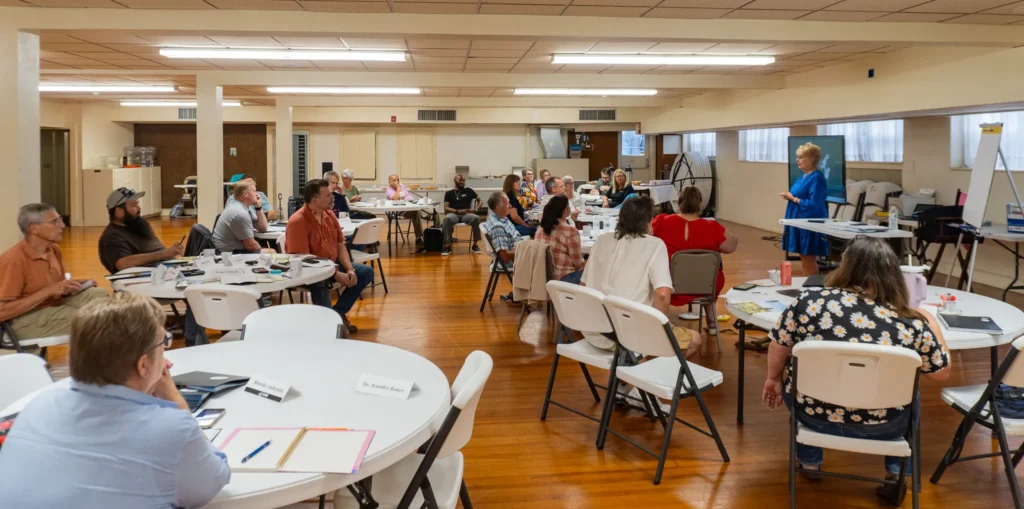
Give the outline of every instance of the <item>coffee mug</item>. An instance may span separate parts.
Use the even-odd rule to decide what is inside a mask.
[[[770,280],[776,284],[780,284],[781,278],[780,271],[778,270],[773,269],[768,271],[768,275]]]

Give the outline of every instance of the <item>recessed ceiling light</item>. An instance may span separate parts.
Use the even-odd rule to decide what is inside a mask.
[[[64,85],[42,84],[38,88],[40,92],[97,93],[171,93],[176,92],[176,87],[170,86],[124,85]]]
[[[770,56],[722,55],[624,55],[602,54],[555,54],[553,58],[552,64],[590,64],[619,65],[746,65],[767,65],[775,62],[775,58]]]
[[[268,87],[267,91],[272,94],[351,94],[374,95],[415,95],[420,94],[420,88],[396,87]]]
[[[569,88],[563,89],[537,89],[528,88],[524,89],[514,89],[514,95],[546,95],[569,96],[652,96],[658,93],[656,89],[576,89]]]
[[[153,100],[151,101],[124,101],[120,102],[120,106],[133,107],[197,107],[197,101],[167,101]],[[236,100],[231,100],[227,101],[223,101],[221,106],[228,107],[238,107],[242,106],[241,102]]]
[[[337,51],[311,50],[275,50],[241,49],[179,48],[160,48],[160,55],[170,58],[199,59],[235,59],[258,60],[290,60],[343,61],[382,61],[401,62],[406,61],[406,52],[397,51],[355,51],[351,50]]]

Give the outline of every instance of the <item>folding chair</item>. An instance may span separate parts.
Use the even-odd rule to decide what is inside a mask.
[[[381,283],[375,283],[371,286],[383,285],[385,293],[389,293],[387,287],[380,255],[378,251],[379,241],[380,236],[379,231],[385,222],[384,218],[376,218],[360,223],[358,226],[351,242],[352,245],[366,245],[368,249],[372,249],[372,251],[349,250],[349,254],[353,263],[368,263],[373,269],[373,262],[376,261],[377,265],[377,269],[380,273],[381,279]]]
[[[0,405],[0,409],[5,408],[19,400],[23,397],[43,387],[50,385],[53,381],[47,369],[45,360],[30,354],[18,353],[0,357]]]
[[[956,260],[961,265],[961,272],[958,285],[966,284],[966,273],[971,247],[974,241],[974,234],[964,231],[952,225],[962,223],[963,208],[959,206],[941,206],[931,208],[921,212],[918,218],[918,226],[914,233],[917,240],[915,244],[916,255],[922,264],[930,264],[931,268],[927,275],[927,281],[931,283],[939,266],[945,249],[947,245],[955,245],[963,233],[962,245],[954,247]],[[927,252],[932,244],[937,244],[939,249],[934,260],[927,260]],[[984,242],[984,238],[978,238],[979,244]],[[963,247],[966,247],[968,252],[964,254]]]
[[[64,335],[41,338],[20,339],[16,334],[9,320],[0,323],[0,349],[13,349],[19,353],[25,353],[25,348],[39,348],[39,356],[45,360],[46,356],[47,347],[68,344],[69,340],[69,335]]]
[[[717,277],[722,265],[721,254],[715,251],[705,250],[688,250],[675,252],[671,258],[670,269],[673,284],[673,294],[694,295],[699,296],[691,303],[698,306],[698,331],[704,327],[702,322],[705,305],[710,305],[712,312],[711,318],[714,322],[714,327],[720,354],[723,350],[717,318]]]
[[[492,261],[490,275],[480,307],[480,312],[482,312],[486,303],[492,300],[502,274],[504,274],[511,285],[513,284],[512,277],[512,271],[508,269],[505,263],[495,251],[493,247],[489,233],[482,223],[480,229],[482,235],[485,240],[485,250],[488,255],[492,257]]]
[[[284,304],[256,310],[243,319],[240,340],[269,340],[295,338],[343,338],[343,320],[337,312],[330,308],[319,306],[300,304]]]
[[[805,427],[800,421],[804,419],[804,404],[794,397],[790,420],[789,485],[792,509],[796,507],[796,473],[800,471],[853,480],[903,486],[908,458],[912,466],[912,492],[913,508],[918,509],[918,492],[920,488],[920,441],[917,416],[919,401],[918,388],[921,359],[918,353],[910,349],[899,347],[837,341],[807,341],[797,344],[792,351],[792,364],[791,385],[797,392],[814,400],[842,407],[869,409],[908,407],[909,421],[904,439],[891,440],[854,438],[816,432]],[[797,466],[796,447],[798,443],[812,446],[865,454],[904,457],[900,473],[896,481],[831,472],[806,470]],[[897,505],[903,503],[901,494]]]
[[[1000,385],[1004,384],[1014,387],[1024,387],[1024,360],[1019,356],[1024,347],[1024,336],[1013,341],[1012,347],[988,383],[970,386],[942,388],[941,398],[955,410],[961,413],[964,417],[954,436],[953,441],[930,480],[934,484],[938,483],[947,467],[959,462],[996,457],[1001,457],[1011,489],[1015,507],[1020,509],[1024,506],[1015,472],[1016,467],[1024,456],[1024,444],[1016,450],[1008,448],[1007,435],[1024,435],[1024,418],[1008,418],[1001,416],[995,397],[995,392]],[[997,438],[1000,446],[998,452],[961,457],[966,439],[974,423],[993,431]]]
[[[653,484],[660,484],[675,421],[714,439],[724,462],[731,461],[702,396],[703,392],[721,384],[723,380],[722,373],[688,362],[678,343],[667,317],[657,309],[614,296],[604,296],[603,303],[615,331],[617,344],[608,387],[615,387],[618,380],[633,385],[653,400],[653,406],[665,430],[661,453],[657,454],[610,428],[611,398],[606,398],[604,415],[600,426],[597,445],[599,450],[603,450],[608,431],[659,460]],[[675,416],[681,399],[691,397],[696,399],[709,430],[705,431]],[[626,348],[651,359],[634,366],[618,366],[617,360]],[[671,399],[670,410],[666,416],[656,398]]]
[[[204,328],[226,331],[232,331],[221,337],[219,341],[229,341],[241,339],[244,321],[248,315],[256,311],[262,306],[261,295],[258,291],[249,287],[218,284],[189,285],[185,290],[184,294],[188,304],[192,310],[198,325]]]

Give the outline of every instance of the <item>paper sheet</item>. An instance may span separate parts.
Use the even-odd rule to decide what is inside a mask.
[[[232,471],[274,472],[279,470],[278,464],[298,435],[303,430],[300,428],[239,428],[232,432],[219,447],[227,457]],[[244,464],[240,461],[268,440],[272,444]]]
[[[315,472],[351,474],[357,472],[374,434],[373,431],[310,428],[280,471],[293,472]]]

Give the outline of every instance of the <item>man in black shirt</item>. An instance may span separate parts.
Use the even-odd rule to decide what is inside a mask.
[[[455,188],[446,192],[443,201],[446,215],[442,225],[444,246],[442,252],[442,256],[448,256],[451,252],[451,246],[453,242],[453,231],[456,224],[467,224],[472,227],[471,237],[472,245],[471,249],[474,254],[482,253],[477,244],[480,236],[479,227],[481,219],[475,212],[479,207],[479,199],[475,190],[465,187],[465,176],[458,174],[454,178]]]

